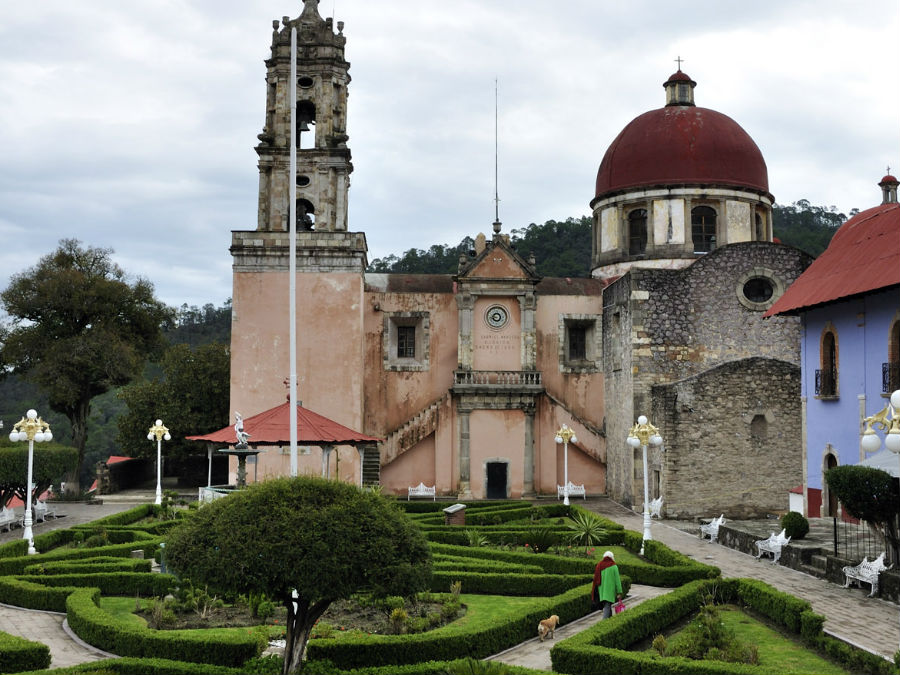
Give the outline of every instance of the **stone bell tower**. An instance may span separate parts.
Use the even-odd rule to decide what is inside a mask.
[[[296,333],[298,398],[305,406],[354,429],[362,429],[363,371],[363,298],[367,248],[364,232],[348,232],[348,196],[352,164],[347,142],[347,92],[350,65],[344,57],[343,23],[320,17],[317,0],[304,0],[301,16],[274,21],[270,52],[266,62],[265,122],[256,147],[259,172],[258,217],[255,230],[233,231],[230,251],[233,258],[233,319],[231,353],[231,409],[250,416],[284,402],[287,392],[284,382],[289,375],[290,297],[290,205],[292,182],[296,185]],[[297,31],[296,98],[291,100],[291,29]],[[291,112],[296,112],[296,171],[291,172]]]
[[[265,125],[255,149],[259,157],[259,196],[258,229],[264,231],[288,231],[290,181],[295,180],[297,188],[297,231],[346,231],[349,176],[353,169],[346,135],[348,70],[350,65],[344,58],[343,22],[337,22],[337,33],[333,32],[332,18],[322,19],[317,10],[318,0],[305,0],[301,17],[291,20],[284,16],[280,24],[274,20],[270,59],[266,59],[267,73],[266,80],[267,88]],[[296,105],[297,170],[295,176],[289,176],[291,105]],[[291,103],[291,27],[297,27],[297,99]]]

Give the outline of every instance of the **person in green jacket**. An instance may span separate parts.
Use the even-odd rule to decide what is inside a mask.
[[[595,569],[591,593],[592,604],[599,604],[602,611],[602,620],[611,617],[613,603],[622,598],[622,586],[618,569],[612,551],[606,551]]]

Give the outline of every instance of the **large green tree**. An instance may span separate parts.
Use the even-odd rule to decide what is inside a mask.
[[[825,479],[829,488],[842,504],[845,510],[853,516],[865,521],[871,529],[884,539],[885,547],[889,553],[889,560],[900,564],[900,532],[898,532],[898,511],[900,511],[900,493],[897,483],[889,473],[880,469],[855,465],[841,465],[825,471]]]
[[[162,345],[162,325],[172,319],[172,311],[154,297],[152,284],[142,279],[130,282],[121,268],[111,260],[111,249],[84,247],[76,239],[61,240],[57,250],[41,258],[36,266],[13,277],[0,299],[12,322],[3,328],[0,359],[8,371],[22,374],[46,393],[51,409],[66,416],[71,424],[73,444],[78,452],[78,466],[69,478],[67,489],[78,490],[87,436],[87,422],[93,398],[130,381],[140,373],[149,354]]]
[[[285,605],[288,612],[284,673],[298,672],[313,625],[332,602],[366,588],[378,595],[407,595],[425,589],[430,573],[430,550],[421,532],[392,502],[382,496],[345,483],[309,477],[277,479],[259,483],[203,507],[169,534],[166,550],[168,563],[182,577],[222,592],[264,593]]]
[[[33,459],[33,482],[35,486],[32,493],[33,498],[39,496],[51,485],[58,485],[65,476],[74,470],[77,460],[77,450],[54,443],[35,443]],[[0,507],[4,506],[16,495],[25,502],[27,475],[28,442],[13,442],[4,437],[0,442]]]
[[[155,456],[156,444],[147,441],[147,429],[159,418],[171,429],[172,441],[165,444],[165,453],[194,453],[206,450],[200,443],[184,440],[185,435],[197,435],[215,431],[229,423],[230,349],[222,343],[212,342],[193,349],[186,344],[175,345],[166,350],[160,364],[162,372],[159,377],[130,384],[117,392],[128,408],[118,419],[118,443],[122,452],[130,457]]]

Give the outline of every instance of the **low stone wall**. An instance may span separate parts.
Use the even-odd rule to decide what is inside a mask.
[[[780,564],[809,574],[813,574],[836,584],[843,585],[845,581],[842,568],[855,562],[834,556],[818,544],[801,542],[788,544],[782,551]],[[719,527],[718,540],[720,544],[747,554],[756,556],[758,551],[754,543],[764,537],[758,534],[738,529],[726,524]],[[878,597],[888,601],[900,602],[900,572],[892,569],[880,575]],[[824,572],[818,572],[812,565],[812,556],[823,556],[826,562]],[[867,590],[869,585],[863,585]],[[771,561],[770,556],[765,559]]]

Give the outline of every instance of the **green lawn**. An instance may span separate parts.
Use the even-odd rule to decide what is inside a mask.
[[[135,598],[123,597],[101,596],[100,601],[100,608],[104,610],[121,622],[123,626],[147,628],[147,621],[142,617],[134,614],[136,603]],[[141,598],[141,608],[148,606],[152,599]]]
[[[494,625],[499,618],[505,617],[511,612],[517,613],[521,609],[546,603],[546,598],[466,594],[461,594],[460,601],[467,607],[465,615],[448,624],[445,628],[454,627],[480,628]]]
[[[759,661],[758,667],[761,673],[779,673],[779,675],[849,675],[850,671],[845,670],[755,618],[736,608],[723,606],[719,610],[719,615],[723,623],[734,631],[738,639],[746,644],[756,645],[758,649]]]

